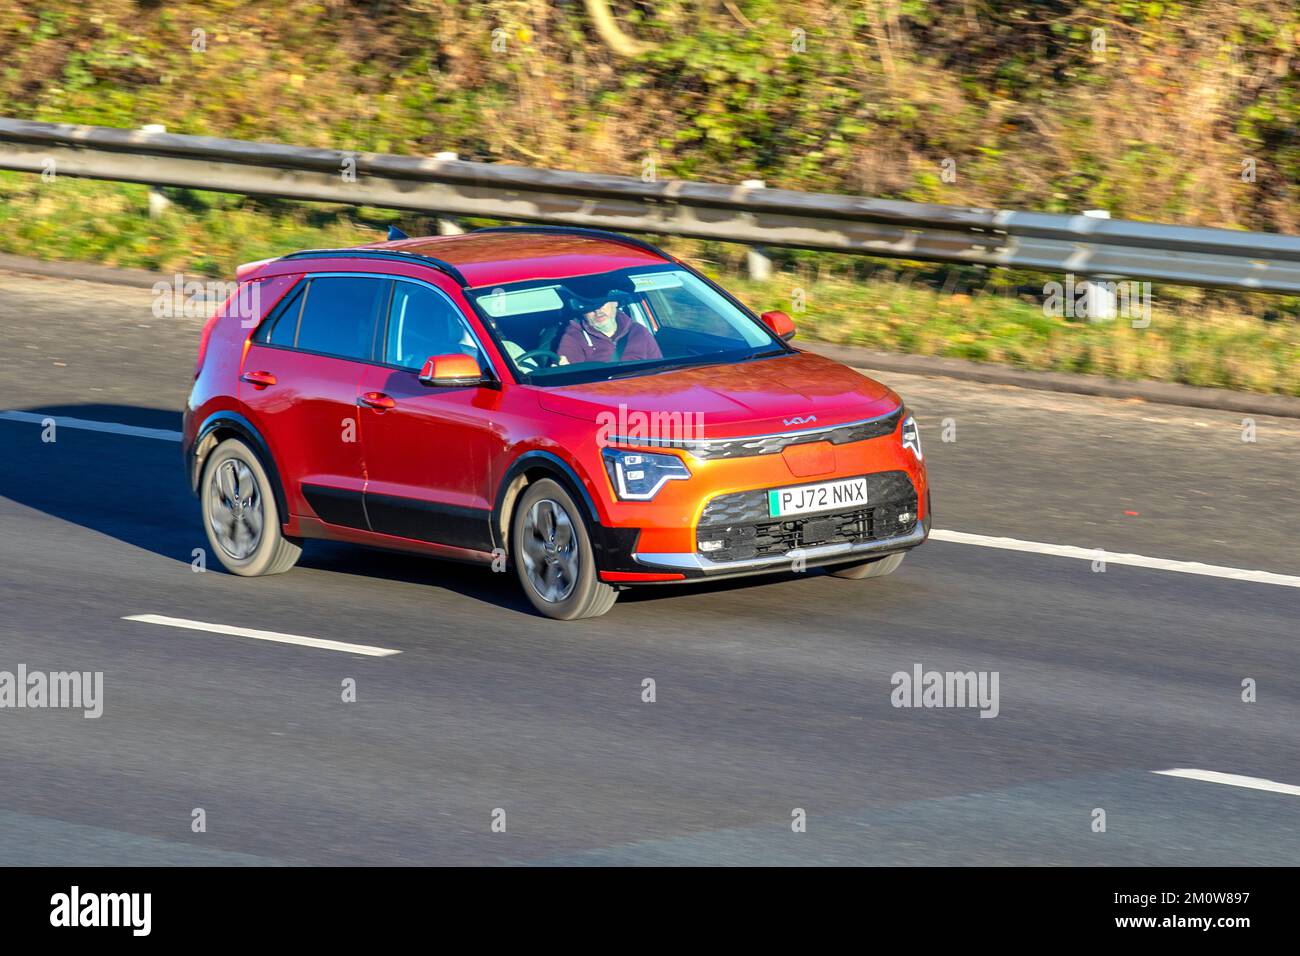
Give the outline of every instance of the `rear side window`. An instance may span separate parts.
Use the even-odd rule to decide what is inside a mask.
[[[252,337],[255,342],[287,347],[292,347],[296,333],[302,302],[302,296],[306,283],[300,282],[276,305],[272,312],[259,326]]]
[[[303,294],[304,298],[292,346],[300,350],[359,360],[370,360],[380,304],[388,287],[386,280],[364,277],[324,276],[311,279]],[[286,320],[282,320],[272,332],[272,344],[285,344],[279,325]]]

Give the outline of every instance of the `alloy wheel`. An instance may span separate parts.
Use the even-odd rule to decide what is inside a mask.
[[[572,521],[564,507],[552,499],[544,498],[532,504],[525,518],[521,551],[524,567],[530,583],[538,594],[546,601],[556,603],[564,601],[572,592],[578,580],[580,565],[578,542]]]
[[[221,462],[213,471],[210,479],[207,502],[208,518],[214,537],[222,549],[236,560],[246,560],[256,552],[261,541],[264,522],[263,502],[254,475],[246,463],[236,457]]]

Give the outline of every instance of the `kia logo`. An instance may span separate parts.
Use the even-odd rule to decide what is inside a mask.
[[[787,419],[783,419],[783,425],[788,426],[800,425],[813,423],[817,420],[815,415],[804,417],[798,417]]]

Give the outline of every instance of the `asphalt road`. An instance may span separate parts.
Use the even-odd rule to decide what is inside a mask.
[[[1114,565],[1097,574],[1089,561],[931,540],[888,579],[853,583],[821,575],[626,593],[606,618],[566,625],[534,617],[511,577],[433,560],[313,543],[296,570],[253,581],[190,566],[204,538],[174,442],[63,427],[45,444],[38,424],[0,419],[0,671],[103,671],[103,717],[85,720],[80,710],[0,709],[0,863],[378,864],[561,863],[676,864],[1294,864],[1300,860],[1300,794],[1153,774],[1184,767],[1300,785],[1300,588]],[[1258,418],[1255,443],[1243,442],[1241,416],[886,374],[922,421],[938,528],[1300,575],[1300,421]],[[147,290],[0,275],[0,408],[174,430],[188,385],[200,321],[154,319]],[[997,672],[998,716],[984,720],[975,708],[894,708],[891,674],[923,670]],[[400,650],[378,658],[122,620],[145,613]],[[358,700],[342,702],[342,682],[352,678]],[[794,809],[806,811],[806,832],[792,831]],[[1241,700],[1244,679],[1255,681],[1257,701]],[[205,811],[206,832],[192,832],[194,809]],[[655,681],[656,701],[642,702],[644,679]]]

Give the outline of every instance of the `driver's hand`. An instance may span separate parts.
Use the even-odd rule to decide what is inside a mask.
[[[564,356],[560,356],[558,365],[565,365],[569,364],[569,360]]]

